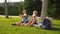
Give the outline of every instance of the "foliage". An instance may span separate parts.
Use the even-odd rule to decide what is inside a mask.
[[[42,3],[41,0],[26,0],[23,2],[15,3],[14,6],[8,6],[8,11],[9,15],[20,15],[22,12],[22,10],[26,9],[30,16],[31,14],[32,16],[32,12],[35,10],[39,11],[38,12],[39,17],[41,13],[41,9],[42,5],[41,7]],[[47,15],[52,17],[60,19],[60,8],[57,8],[58,3],[59,4],[58,0],[48,0],[48,10]],[[0,14],[3,15],[5,14],[5,8],[4,7],[0,7]]]
[[[20,15],[21,14],[23,9],[22,4],[24,2],[19,3],[21,2],[16,2],[18,3],[8,3],[8,14],[11,15]],[[0,15],[5,15],[5,7],[0,7]]]
[[[5,14],[4,10],[5,11],[3,7],[0,7],[0,15],[4,15]]]
[[[18,8],[18,7],[13,6],[9,6],[8,9],[8,14],[11,15],[19,15]]]
[[[48,2],[48,13],[47,11],[48,15],[49,15],[53,17],[56,16],[54,14],[56,10],[56,6],[55,2],[56,1],[50,0]]]
[[[48,12],[47,12],[49,16],[59,19],[60,19],[60,9],[59,11],[60,7],[59,8],[60,3],[59,5],[60,0],[49,0],[48,3]],[[58,1],[59,1],[59,2],[58,3]]]
[[[25,5],[24,8],[27,9],[28,13],[31,15],[34,10],[37,10],[40,17],[41,11],[41,0],[25,0],[24,5]]]

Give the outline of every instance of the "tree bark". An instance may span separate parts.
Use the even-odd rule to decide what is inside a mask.
[[[44,0],[42,1],[42,5],[41,16],[41,24],[46,16],[48,5],[48,0]]]
[[[10,18],[8,16],[8,11],[7,4],[7,0],[5,0],[5,14],[6,18]]]

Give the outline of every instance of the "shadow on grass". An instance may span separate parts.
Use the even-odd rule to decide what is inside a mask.
[[[53,25],[58,27],[54,27],[52,30],[56,31],[60,31],[60,25],[59,24],[55,24]]]
[[[60,26],[59,24],[54,24],[54,26]]]
[[[52,31],[60,31],[60,28],[53,28]]]

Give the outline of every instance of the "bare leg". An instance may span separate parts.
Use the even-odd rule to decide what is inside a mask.
[[[31,22],[30,26],[31,26],[35,23],[37,22],[35,20]]]
[[[24,24],[25,26],[29,26],[30,25],[32,21],[27,22],[29,23]]]
[[[24,26],[25,23],[26,25],[26,22],[19,24],[23,26]]]
[[[21,22],[16,22],[17,25],[21,24]]]

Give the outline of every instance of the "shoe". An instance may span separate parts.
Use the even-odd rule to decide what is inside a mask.
[[[16,26],[18,24],[13,24],[11,25]]]

